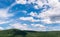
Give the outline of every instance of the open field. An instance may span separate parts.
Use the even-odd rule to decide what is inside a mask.
[[[41,32],[33,31],[23,31],[15,29],[8,29],[10,30],[6,30],[0,31],[0,37],[60,37],[60,31],[51,31],[43,32],[39,31]]]

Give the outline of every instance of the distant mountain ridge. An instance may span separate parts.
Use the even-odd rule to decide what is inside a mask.
[[[60,31],[50,31],[44,32],[32,31],[24,31],[16,29],[8,29],[10,30],[6,30],[0,31],[0,37],[60,37]]]

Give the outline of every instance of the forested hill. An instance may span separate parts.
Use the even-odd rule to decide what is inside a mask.
[[[16,29],[8,29],[10,30],[6,30],[0,31],[0,37],[60,37],[60,31],[51,31],[43,32],[31,31],[24,31]]]

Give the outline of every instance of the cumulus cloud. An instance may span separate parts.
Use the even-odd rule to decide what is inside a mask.
[[[46,3],[47,1],[46,0],[37,0],[36,2],[35,0],[29,0],[27,1],[30,4],[30,3],[36,3],[38,5],[34,6],[35,9],[38,9],[44,5],[46,4],[49,5],[51,8],[45,11],[43,10],[41,13],[39,12],[39,14],[36,13],[34,12],[31,12],[30,14],[27,14],[33,16],[33,17],[20,17],[20,20],[23,20],[23,21],[39,22],[40,21],[46,24],[52,24],[52,23],[60,23],[60,7],[59,6],[60,6],[60,2],[58,0],[48,0],[48,3]],[[40,24],[31,24],[33,27],[38,27],[38,29],[40,29],[40,30],[46,30],[46,26]],[[17,26],[16,26],[16,24],[12,25],[13,27],[17,27],[17,28],[23,28],[24,30],[25,28],[27,29],[26,27],[27,25],[26,24],[25,25],[20,25],[20,24],[19,25],[17,24]],[[50,29],[49,29],[49,27],[48,27],[48,30],[59,30],[59,29],[57,29],[58,28],[58,26],[57,27],[50,27]],[[33,17],[41,18],[41,20],[36,20],[36,19],[34,19]],[[26,2],[22,4],[26,4]],[[53,28],[53,29],[51,29],[51,28]],[[18,26],[20,26],[18,27]],[[23,0],[24,1],[24,0]],[[24,27],[24,28],[23,27]]]
[[[33,12],[32,12],[28,15],[34,16],[32,17],[42,18],[42,20],[39,20],[47,24],[56,23],[60,23],[60,6],[59,8],[60,4],[59,0],[48,0],[48,4],[46,0],[36,0],[38,1],[34,2],[38,4],[35,6],[34,6],[37,10],[39,5],[39,7],[44,5],[45,4],[50,6],[51,8],[45,11],[44,9],[40,14],[39,12],[39,16],[37,13]],[[37,2],[41,2],[39,3]]]
[[[31,24],[32,26],[40,28],[45,28],[45,26],[40,24]]]
[[[31,16],[35,16],[39,18],[42,18],[41,22],[42,21],[49,24],[50,23],[60,23],[60,9],[59,5],[60,7],[60,2],[57,0],[48,0],[48,4],[51,8],[49,10],[43,11],[41,13],[40,12],[38,16],[37,13],[32,13],[34,12],[30,13]]]
[[[32,30],[30,27],[29,29],[27,24],[15,23],[14,24],[10,24],[10,26],[17,29],[26,30]]]
[[[37,15],[37,13],[35,12],[29,12],[31,13],[27,15],[30,15],[34,17],[38,16]]]
[[[19,4],[26,4],[28,2],[25,0],[16,0],[16,3]]]
[[[15,21],[13,22],[10,20],[6,20],[10,18],[8,17],[15,16],[13,14],[9,14],[8,12],[9,8],[10,8],[15,5],[18,4],[24,4],[28,3],[29,4],[33,3],[38,4],[34,6],[35,9],[39,9],[40,8],[44,5],[46,4],[50,6],[51,8],[45,11],[45,8],[40,14],[40,11],[38,15],[37,12],[32,12],[29,14],[27,14],[32,16],[30,17],[20,17],[19,19],[24,21],[37,22],[42,22],[46,24],[59,23],[60,23],[60,9],[59,5],[60,7],[60,2],[57,0],[48,0],[48,4],[46,0],[36,0],[38,1],[34,0],[27,0],[29,1],[23,0],[16,0],[16,2],[12,4],[12,5],[5,9],[0,9],[0,24],[9,23],[10,23],[10,26],[7,27],[7,29],[14,28],[24,30],[33,30],[40,31],[38,30],[42,31],[46,31],[46,26],[45,26],[41,24],[32,24],[30,25],[34,28],[29,28],[29,26],[27,24],[15,23]],[[49,30],[56,30],[60,30],[58,26],[54,27],[48,27]],[[34,19],[33,17],[42,18],[40,19]],[[27,13],[27,11],[23,11],[21,12]],[[0,26],[0,30],[3,30],[2,26],[1,28]],[[13,23],[15,24],[11,24],[11,22]],[[51,29],[51,28],[52,28],[53,29]]]
[[[39,8],[36,4],[34,7],[35,9],[39,9]]]
[[[28,0],[27,2],[28,4],[35,3],[35,0]]]
[[[31,24],[31,25],[33,28],[33,30],[38,31],[46,31],[46,26],[45,26],[41,24]]]
[[[20,17],[20,20],[28,21],[35,22],[39,22],[41,20],[37,19],[37,20],[32,17]]]
[[[38,24],[32,24],[30,25],[26,24],[22,23],[24,24],[18,23],[14,23],[9,25],[11,26],[7,28],[10,29],[8,28],[13,28],[23,30],[27,30],[38,31],[46,31],[46,27],[44,25]],[[32,25],[32,29],[31,27]]]

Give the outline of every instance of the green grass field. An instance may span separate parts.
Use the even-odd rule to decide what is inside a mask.
[[[43,32],[31,31],[23,31],[16,29],[8,29],[10,30],[6,30],[0,31],[0,37],[60,37],[60,31],[49,31]]]

